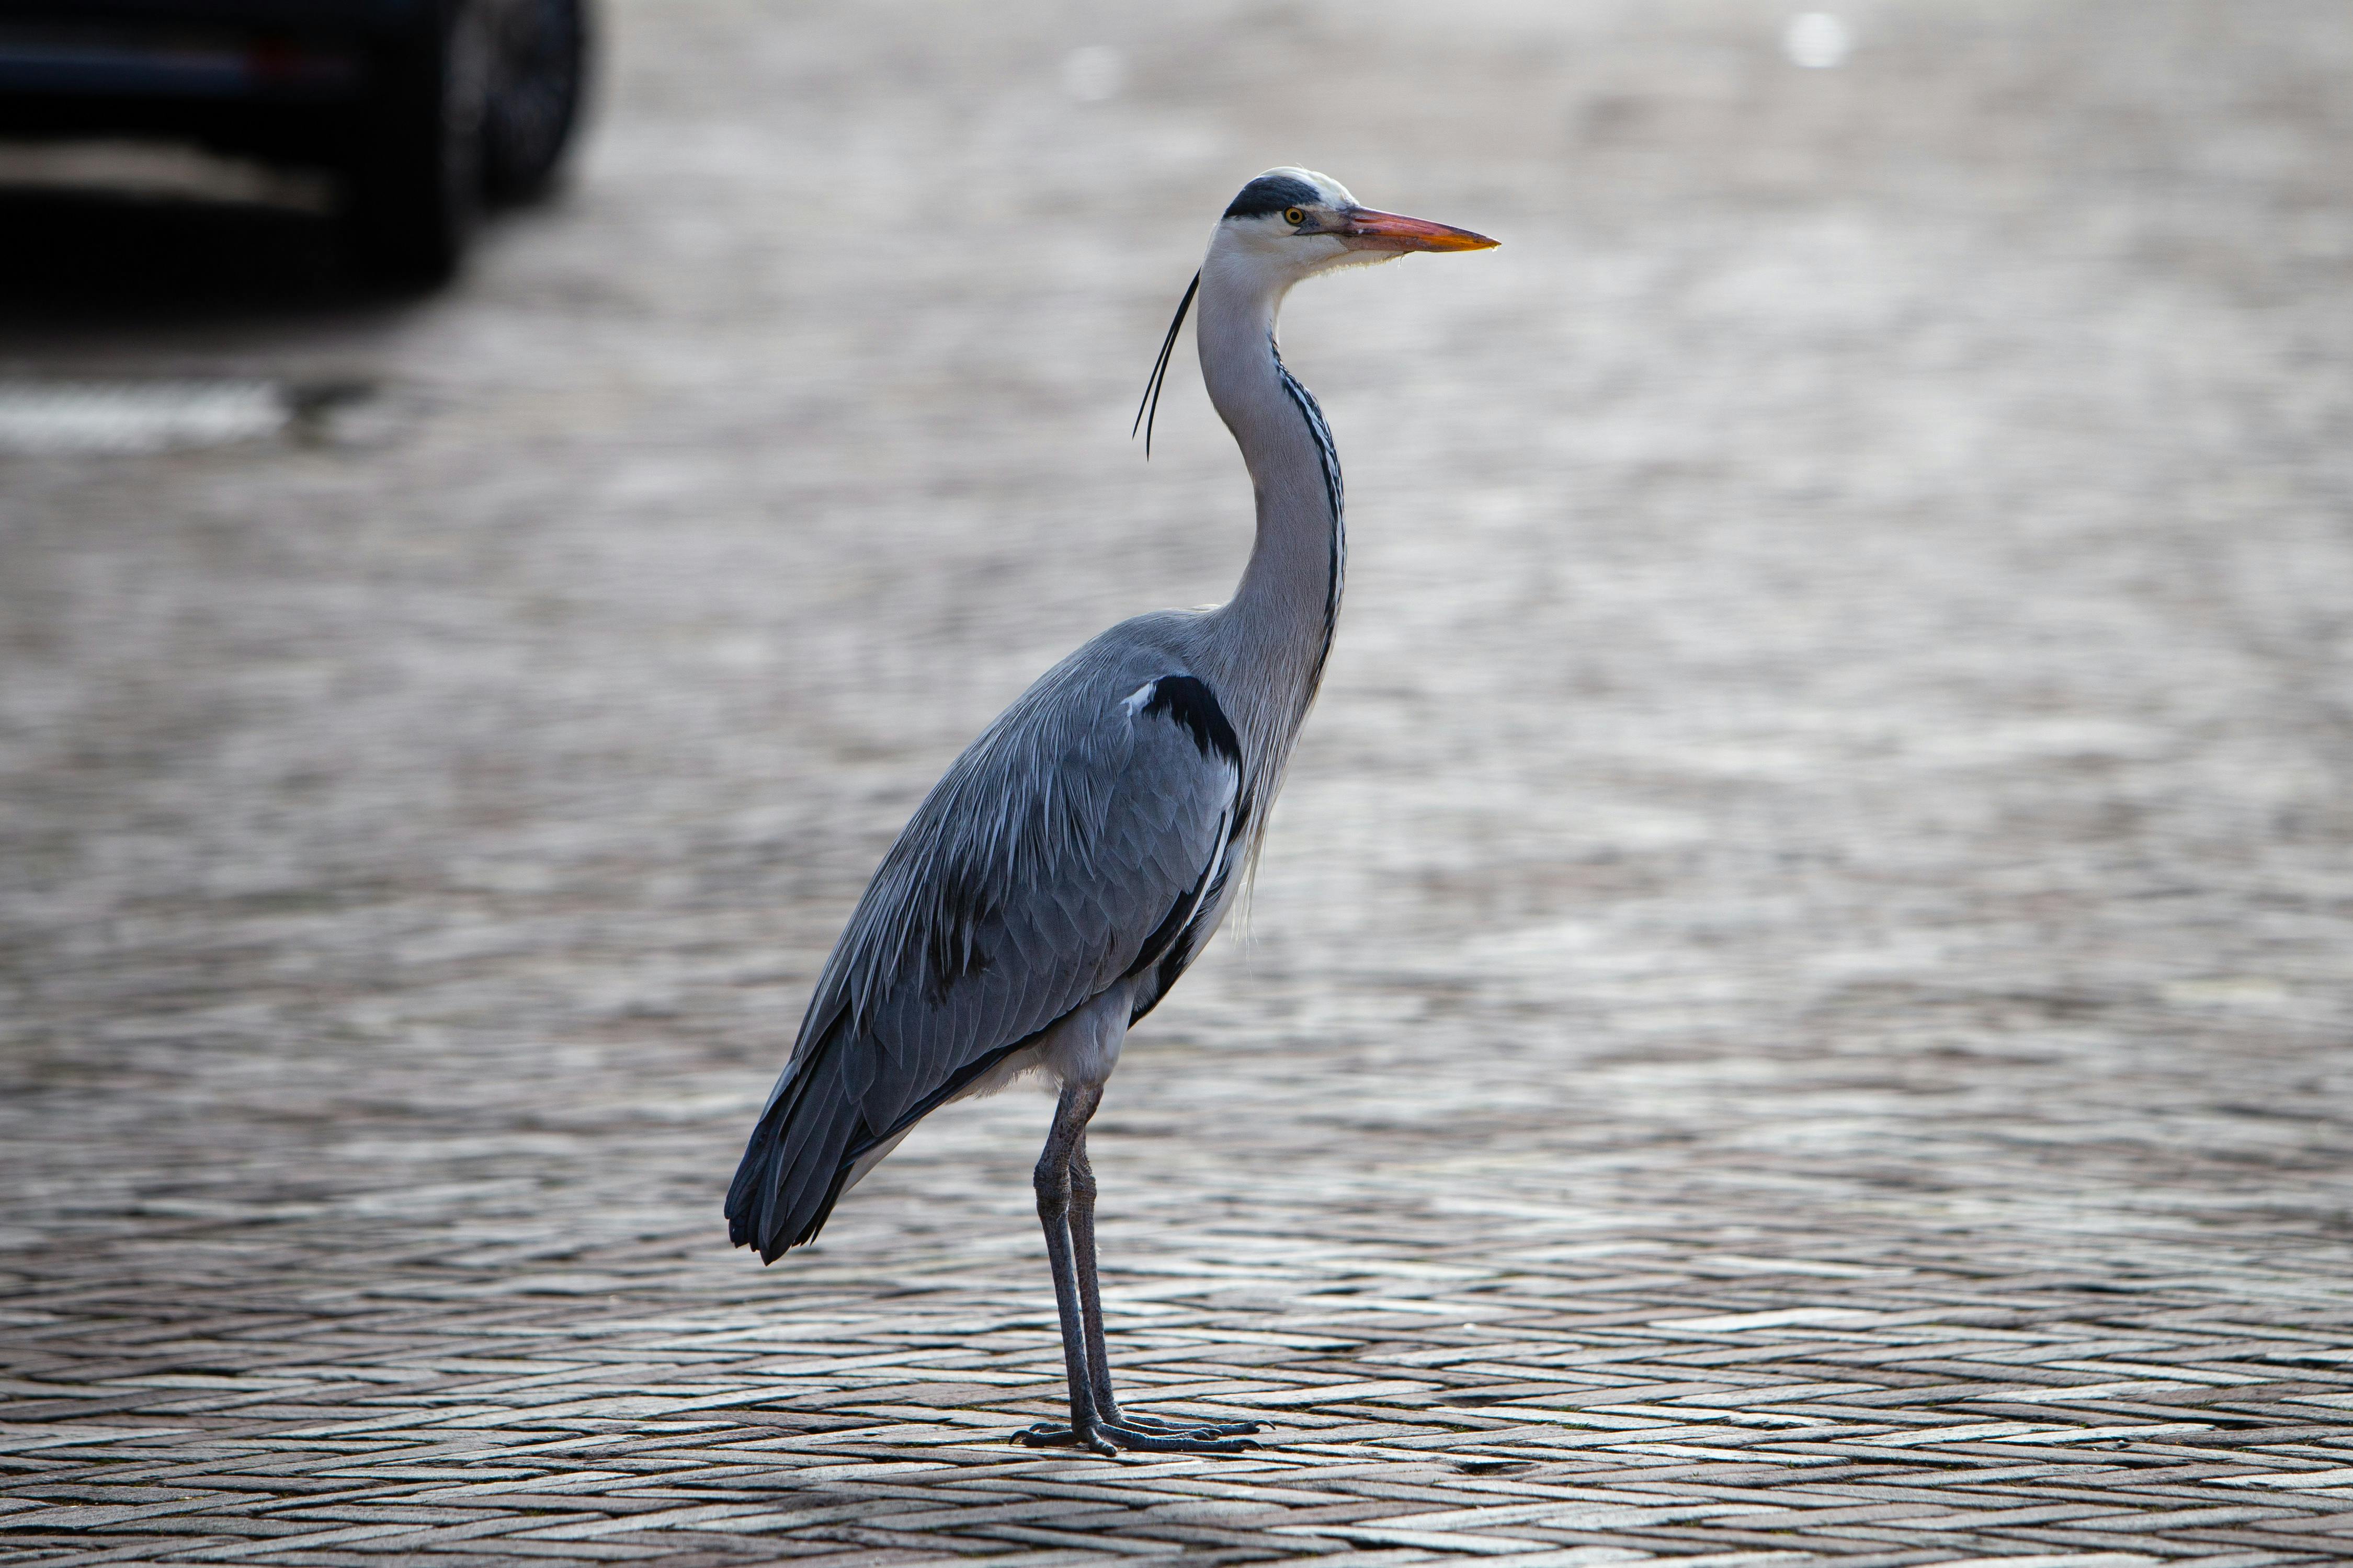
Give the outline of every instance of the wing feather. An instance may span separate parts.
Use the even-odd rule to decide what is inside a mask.
[[[1081,1005],[1166,961],[1197,929],[1232,858],[1242,770],[1240,748],[1212,690],[1160,648],[1116,646],[1114,631],[1048,673],[960,756],[922,804],[881,863],[822,972],[794,1050],[748,1146],[726,1206],[735,1241],[757,1245],[765,1258],[815,1237],[850,1164]],[[1167,988],[1155,972],[1150,1002]]]

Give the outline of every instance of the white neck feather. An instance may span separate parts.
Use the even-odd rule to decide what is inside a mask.
[[[1221,666],[1219,691],[1246,742],[1261,800],[1270,803],[1292,744],[1319,684],[1339,605],[1344,562],[1340,476],[1336,456],[1313,397],[1283,371],[1275,349],[1274,328],[1282,300],[1295,278],[1222,243],[1213,243],[1204,266],[1198,300],[1198,349],[1209,398],[1241,449],[1256,494],[1256,536],[1250,560],[1232,599],[1208,616],[1209,655]]]

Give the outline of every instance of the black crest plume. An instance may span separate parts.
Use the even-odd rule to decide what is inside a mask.
[[[1198,270],[1180,300],[1159,353],[1131,433],[1132,439],[1138,426],[1144,431],[1147,461],[1151,451],[1152,425],[1169,362],[1180,330],[1197,294],[1201,279]]]

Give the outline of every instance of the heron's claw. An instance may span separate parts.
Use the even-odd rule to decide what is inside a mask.
[[[1258,1431],[1258,1424],[1182,1426],[1154,1421],[1150,1430],[1134,1424],[1134,1417],[1115,1421],[1096,1420],[1084,1433],[1069,1426],[1041,1422],[1016,1434],[1014,1440],[1022,1446],[1037,1447],[1079,1447],[1107,1457],[1121,1451],[1229,1454],[1258,1449],[1262,1446],[1247,1438],[1230,1435],[1242,1430]]]

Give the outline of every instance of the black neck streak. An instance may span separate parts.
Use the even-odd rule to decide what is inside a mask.
[[[1344,482],[1334,438],[1314,395],[1289,373],[1270,333],[1269,347],[1279,381],[1305,422],[1312,437],[1323,475],[1330,517],[1328,573],[1323,630],[1305,696],[1312,700],[1320,684],[1321,676],[1335,631],[1345,577]]]

